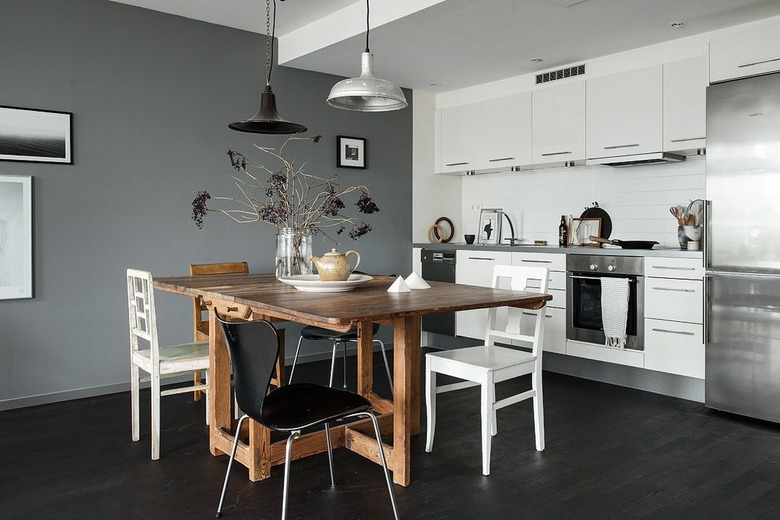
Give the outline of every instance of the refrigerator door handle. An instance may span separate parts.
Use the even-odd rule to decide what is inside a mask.
[[[704,200],[703,215],[704,224],[703,245],[702,243],[703,249],[704,269],[711,269],[711,249],[710,241],[712,236],[711,229],[711,219],[710,217],[712,209],[712,201],[706,199]]]
[[[703,331],[702,340],[705,347],[710,343],[709,335],[710,331],[711,303],[712,276],[708,274],[705,274],[704,279],[703,303],[704,307],[703,326]]]

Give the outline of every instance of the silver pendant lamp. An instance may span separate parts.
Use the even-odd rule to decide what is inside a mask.
[[[365,112],[382,112],[403,109],[408,104],[402,91],[397,85],[387,80],[375,78],[373,74],[373,56],[370,52],[369,45],[369,0],[365,0],[367,4],[366,15],[366,47],[361,58],[361,73],[359,77],[346,79],[338,82],[331,90],[327,100],[327,104],[340,109]]]
[[[273,25],[271,21],[270,4],[271,0],[266,0],[266,86],[261,95],[260,108],[256,115],[249,119],[232,123],[227,126],[231,129],[243,132],[265,134],[291,134],[304,132],[308,129],[303,125],[285,120],[277,113],[275,96],[272,90],[270,82],[273,63],[273,43],[275,28],[276,0],[274,0],[274,8]]]

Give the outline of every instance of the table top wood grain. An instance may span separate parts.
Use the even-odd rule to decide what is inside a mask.
[[[303,292],[279,281],[271,274],[224,274],[226,275],[155,277],[155,286],[163,290],[190,296],[201,295],[205,299],[211,298],[249,306],[264,315],[308,323],[325,324],[337,330],[348,330],[360,322],[377,322],[418,315],[449,312],[499,306],[511,306],[538,309],[551,299],[550,295],[530,292],[488,288],[441,282],[430,282],[431,288],[402,293],[388,293],[388,289],[395,279],[388,276],[376,276],[370,281],[350,291],[333,293]]]

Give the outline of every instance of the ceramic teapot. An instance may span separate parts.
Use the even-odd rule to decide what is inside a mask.
[[[321,281],[343,281],[348,280],[350,275],[358,266],[360,262],[360,256],[358,252],[351,250],[341,254],[334,247],[330,252],[326,253],[320,257],[312,256],[311,261],[316,267]],[[351,267],[348,257],[351,254],[357,258],[354,267]]]

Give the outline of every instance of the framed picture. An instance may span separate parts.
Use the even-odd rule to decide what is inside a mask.
[[[32,298],[32,176],[16,176],[0,175],[0,300]]]
[[[480,219],[478,227],[478,244],[485,244],[498,245],[501,234],[501,215],[498,209],[483,209],[480,212]]]
[[[337,167],[346,168],[357,168],[366,169],[366,139],[357,137],[337,136]]]
[[[57,163],[73,164],[72,149],[72,113],[51,111],[46,111],[16,107],[0,106],[0,160],[13,161]]]
[[[579,246],[597,246],[601,244],[589,238],[591,236],[600,237],[601,225],[601,218],[572,218],[572,231],[571,233],[572,245]]]

